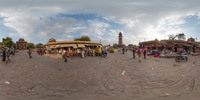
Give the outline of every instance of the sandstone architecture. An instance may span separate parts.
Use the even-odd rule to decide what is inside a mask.
[[[195,40],[195,39],[191,37],[192,38],[190,38],[186,41],[190,42],[193,42],[194,44]]]
[[[22,50],[26,50],[27,48],[27,42],[22,38],[20,39],[18,39],[20,40],[16,42],[16,49]]]
[[[51,38],[50,40],[49,38],[49,43],[51,42],[55,42],[57,41],[53,38]]]
[[[124,46],[122,40],[122,36],[123,38],[122,33],[123,32],[120,32],[118,38],[119,38],[118,41],[118,47],[123,47]]]

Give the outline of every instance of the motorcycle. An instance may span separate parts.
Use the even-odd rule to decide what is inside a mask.
[[[177,62],[184,60],[187,61],[188,59],[189,58],[185,55],[179,55],[181,56],[176,56],[175,59],[176,63]]]

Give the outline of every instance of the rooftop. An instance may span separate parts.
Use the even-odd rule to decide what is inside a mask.
[[[60,41],[56,42],[51,42],[46,44],[46,45],[59,44],[93,44],[100,45],[102,44],[97,42],[83,41]]]

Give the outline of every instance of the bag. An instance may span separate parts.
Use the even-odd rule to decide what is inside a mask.
[[[139,49],[139,53],[141,54],[142,53],[142,49]]]

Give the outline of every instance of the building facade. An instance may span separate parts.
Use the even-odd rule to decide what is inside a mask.
[[[51,49],[55,49],[68,48],[76,49],[81,48],[92,48],[101,47],[102,46],[101,43],[86,41],[58,41],[56,42],[50,42],[45,45],[45,46],[47,50]]]
[[[27,48],[27,41],[26,41],[22,38],[20,39],[18,39],[20,40],[16,42],[16,49],[21,50],[26,50]]]
[[[193,42],[195,41],[192,41],[188,40],[190,41],[178,40],[160,40],[154,39],[156,40],[148,41],[144,41],[139,43],[140,47],[145,47],[149,49],[156,49],[160,50],[165,49],[173,50],[173,48],[175,52],[176,52],[178,48],[182,48],[189,52],[190,51],[196,52],[197,48],[196,47],[198,46],[197,43]]]

